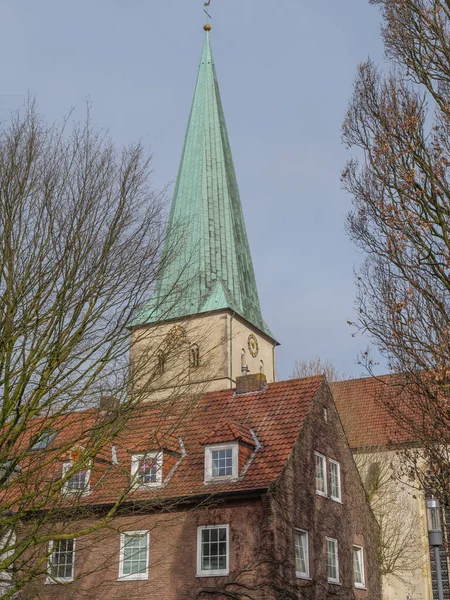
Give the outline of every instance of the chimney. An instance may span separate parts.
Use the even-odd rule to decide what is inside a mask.
[[[243,376],[245,376],[249,373],[249,369],[247,365],[243,364],[241,368],[241,375]]]
[[[240,376],[236,377],[236,394],[243,394],[251,392],[255,392],[260,391],[265,389],[267,381],[265,375],[262,373],[256,373],[254,374],[247,374]]]
[[[118,409],[120,404],[119,400],[112,396],[101,396],[100,399],[99,408],[100,412],[112,413]]]

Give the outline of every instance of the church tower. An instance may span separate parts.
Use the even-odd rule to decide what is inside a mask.
[[[206,33],[193,101],[172,203],[161,268],[153,296],[132,322],[132,364],[141,371],[149,389],[153,390],[203,383],[208,390],[233,388],[237,377],[244,372],[264,374],[268,382],[275,381],[275,348],[277,343],[262,317],[251,256],[210,42],[210,25],[205,25]]]

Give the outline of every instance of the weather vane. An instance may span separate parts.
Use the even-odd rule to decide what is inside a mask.
[[[209,19],[211,19],[211,16],[206,8],[204,8],[204,11],[208,18]],[[206,7],[210,6],[211,0],[207,0],[204,4],[204,7]],[[205,25],[205,31],[209,31],[211,28],[208,21],[207,25]]]

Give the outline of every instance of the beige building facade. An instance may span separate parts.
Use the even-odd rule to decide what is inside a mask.
[[[426,511],[426,492],[406,467],[414,457],[416,464],[425,470],[426,466],[420,455],[420,447],[401,429],[388,409],[388,401],[395,401],[396,395],[403,393],[395,382],[393,376],[373,377],[332,383],[333,395],[351,448],[374,513],[381,528],[380,551],[380,565],[383,576],[383,600],[437,600],[436,579],[433,555],[430,551]],[[442,547],[441,564],[445,592],[450,592],[448,560]]]

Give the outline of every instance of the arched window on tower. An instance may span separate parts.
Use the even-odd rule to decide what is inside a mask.
[[[192,344],[190,347],[190,367],[192,368],[199,367],[200,365],[200,355],[199,346],[196,344]]]
[[[166,362],[166,358],[165,353],[161,350],[159,350],[157,354],[157,373],[162,375],[165,371]]]

